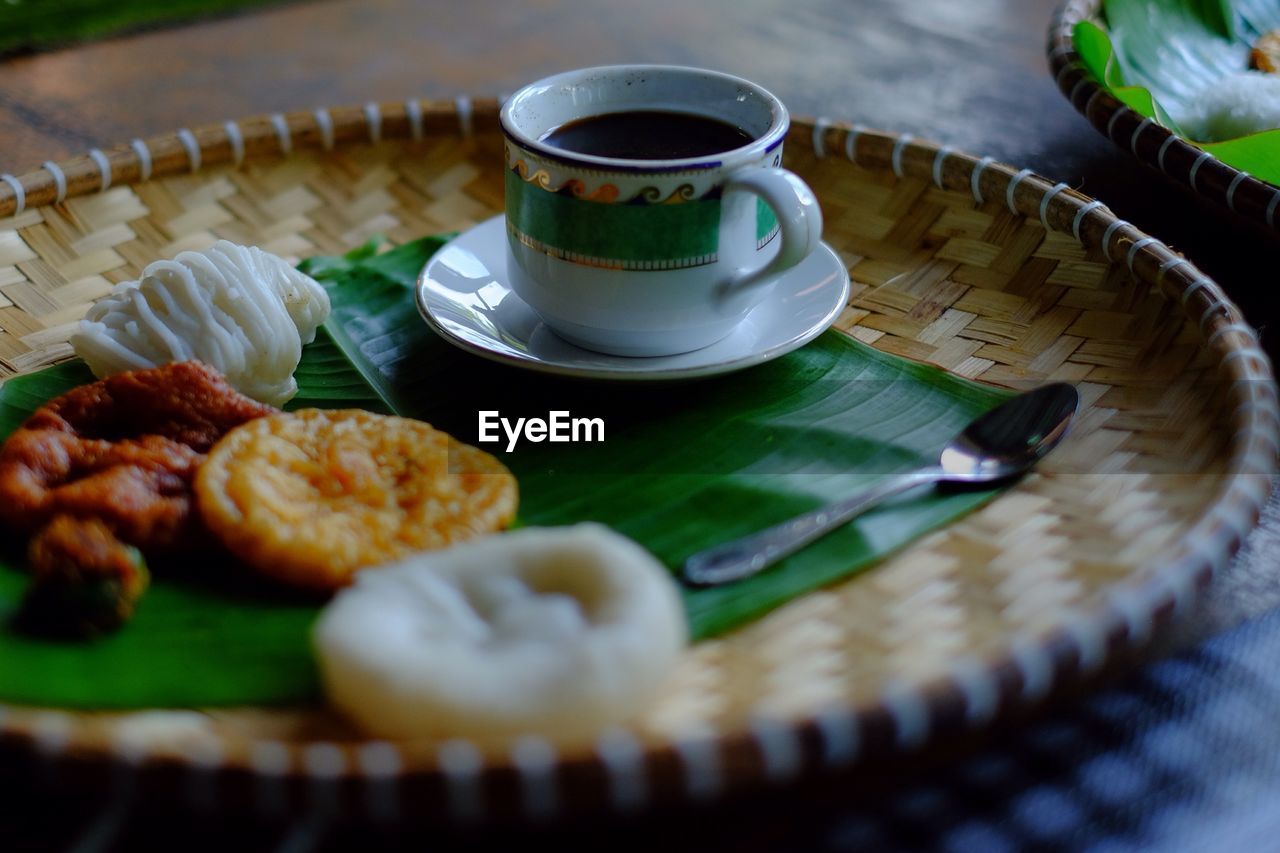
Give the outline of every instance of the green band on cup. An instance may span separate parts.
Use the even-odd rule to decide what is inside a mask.
[[[778,233],[779,225],[775,213],[762,199],[757,198],[757,226],[756,230],[757,248],[763,247]]]
[[[506,171],[506,200],[508,227],[517,238],[527,246],[570,262],[620,269],[649,270],[677,269],[713,263],[717,260],[721,206],[719,197],[684,201],[668,204],[636,203],[603,204],[574,198],[570,191],[552,192],[522,180],[513,170]]]

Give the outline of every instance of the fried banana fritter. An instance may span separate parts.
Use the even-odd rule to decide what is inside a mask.
[[[195,480],[199,510],[207,526],[237,556],[268,576],[299,586],[328,590],[348,585],[357,570],[428,549],[438,548],[505,527],[515,516],[518,489],[514,477],[497,459],[421,422],[360,411],[311,409],[260,419],[231,431],[212,451]]]

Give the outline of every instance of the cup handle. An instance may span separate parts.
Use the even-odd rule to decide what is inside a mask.
[[[823,217],[814,193],[802,179],[790,171],[774,167],[749,167],[730,174],[725,185],[725,191],[740,190],[755,194],[772,209],[780,225],[781,246],[774,260],[757,270],[741,270],[717,288],[717,297],[722,307],[737,296],[772,281],[777,274],[799,263],[819,246],[823,228]]]

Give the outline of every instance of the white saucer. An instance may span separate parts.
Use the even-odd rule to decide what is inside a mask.
[[[445,245],[430,259],[419,278],[416,303],[427,324],[451,344],[493,361],[558,375],[619,380],[669,380],[702,377],[739,370],[777,358],[811,341],[834,322],[849,297],[849,278],[844,264],[826,243],[781,277],[773,291],[728,337],[701,349],[672,356],[628,357],[601,354],[575,346],[557,336],[505,283],[507,251],[504,217],[499,215],[469,230]]]

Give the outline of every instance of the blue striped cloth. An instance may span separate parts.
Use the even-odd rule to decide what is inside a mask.
[[[1107,689],[1009,733],[930,780],[913,783],[831,818],[813,849],[842,850],[915,849],[992,852],[1034,849],[1109,851],[1280,851],[1280,611],[1274,611],[1169,659],[1149,665]]]

